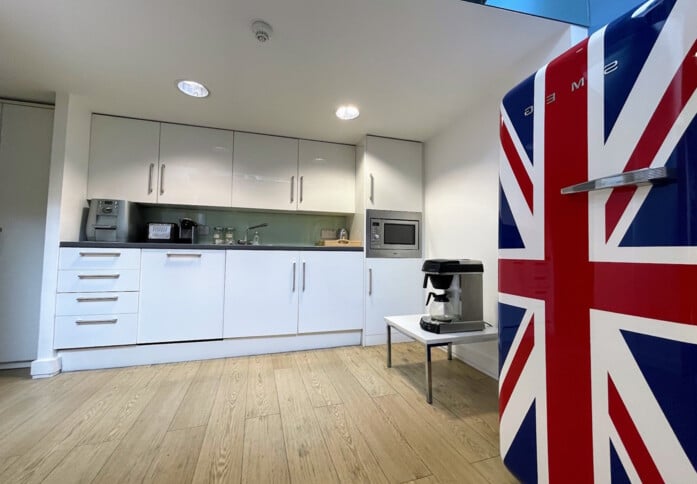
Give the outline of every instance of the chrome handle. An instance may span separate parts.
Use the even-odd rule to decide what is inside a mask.
[[[150,194],[153,192],[152,183],[155,163],[151,163],[149,166],[148,185],[148,189],[147,193]]]
[[[672,179],[672,173],[667,167],[659,167],[657,168],[648,168],[630,171],[593,180],[565,187],[561,189],[561,194],[570,194],[581,193],[604,189],[608,189],[626,186],[640,186],[649,184],[659,181],[666,181]]]
[[[303,261],[302,266],[302,290],[304,293],[305,289],[306,269],[306,265],[305,261]]]
[[[92,227],[96,230],[113,230],[117,229],[117,226],[115,225],[95,225]]]
[[[303,201],[303,182],[304,176],[300,176],[299,181],[299,202],[302,203]]]
[[[160,168],[160,178],[159,182],[160,188],[160,195],[163,195],[165,192],[164,178],[166,165],[162,164]]]
[[[82,280],[85,279],[118,279],[120,278],[120,274],[115,274],[95,275],[91,275],[81,274],[77,277]]]
[[[111,297],[80,297],[76,298],[76,301],[81,303],[84,302],[113,302],[118,301],[118,296],[113,296]]]
[[[369,268],[369,286],[368,295],[372,295],[372,291],[373,287],[372,282],[372,268]]]
[[[186,257],[201,258],[203,254],[197,253],[167,253],[166,256],[171,258],[174,257],[182,257],[182,258]]]
[[[295,292],[296,288],[296,263],[294,260],[293,264],[292,281],[292,292]]]
[[[370,194],[369,199],[371,203],[374,203],[374,177],[372,173],[369,175],[370,179]]]
[[[78,254],[82,257],[120,257],[122,253],[116,252],[81,252]]]
[[[79,325],[101,324],[113,324],[117,323],[118,319],[114,318],[114,319],[92,320],[76,320],[75,323]]]
[[[294,200],[294,192],[295,176],[291,176],[290,187],[290,202],[292,203]]]

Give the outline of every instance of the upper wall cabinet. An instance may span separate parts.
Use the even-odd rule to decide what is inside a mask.
[[[364,158],[365,170],[365,206],[369,209],[392,210],[420,212],[423,210],[422,168],[422,143],[371,136],[366,137]]]
[[[235,132],[235,146],[233,164],[233,185],[232,205],[236,207],[267,209],[295,210],[297,206],[297,192],[298,140],[294,139],[247,133]]]
[[[298,194],[298,210],[344,213],[353,213],[355,209],[355,150],[354,146],[304,140],[299,140]]]
[[[88,199],[99,198],[109,198],[124,199],[136,202],[157,202],[158,161],[160,128],[160,123],[140,120],[98,115],[93,115],[92,120],[87,195]]]
[[[230,206],[232,189],[232,170],[233,132],[224,130],[162,123],[160,139],[160,154],[158,202],[162,203],[213,206]]]

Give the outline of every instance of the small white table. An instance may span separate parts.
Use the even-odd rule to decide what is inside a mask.
[[[425,345],[426,351],[426,362],[425,367],[426,373],[427,403],[432,404],[432,382],[431,359],[431,348],[448,345],[448,360],[452,360],[452,344],[473,343],[493,340],[497,340],[498,332],[496,327],[487,326],[484,330],[478,331],[438,334],[425,331],[420,326],[420,320],[423,314],[411,315],[389,316],[384,318],[386,323],[387,337],[387,367],[391,369],[391,327]]]

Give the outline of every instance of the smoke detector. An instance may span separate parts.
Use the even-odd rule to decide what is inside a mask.
[[[266,22],[262,20],[255,20],[252,24],[252,30],[256,38],[260,43],[264,43],[269,40],[271,35],[273,31],[271,26]]]

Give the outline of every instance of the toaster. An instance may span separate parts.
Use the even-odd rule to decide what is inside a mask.
[[[147,224],[147,241],[164,241],[177,242],[179,238],[179,226],[175,223],[152,222]]]

